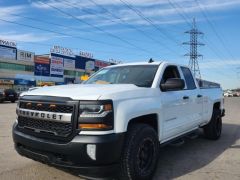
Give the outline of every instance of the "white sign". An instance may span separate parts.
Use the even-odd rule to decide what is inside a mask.
[[[4,40],[0,39],[0,45],[8,46],[11,47],[15,47],[15,49],[17,45],[16,42],[7,40]]]
[[[80,51],[80,56],[88,58],[93,58],[93,54],[88,52]]]
[[[76,69],[75,68],[75,60],[72,59],[68,59],[64,58],[64,68]]]
[[[95,66],[95,65],[94,61],[87,61],[85,66],[85,70],[94,70]]]
[[[33,63],[34,59],[34,53],[26,51],[21,50],[17,50],[17,60],[26,61],[32,61]]]
[[[59,57],[52,56],[51,59],[50,74],[53,75],[58,75],[63,76],[64,72],[63,65],[63,58]]]
[[[75,57],[75,56],[72,50],[68,48],[66,48],[59,46],[52,46],[54,47],[50,49],[50,52],[53,53],[67,56],[74,57]]]
[[[16,60],[16,49],[4,47],[2,46],[0,46],[0,57],[5,59]]]

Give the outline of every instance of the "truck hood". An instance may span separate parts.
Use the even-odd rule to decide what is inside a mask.
[[[29,95],[34,96],[49,96],[64,97],[68,97],[73,99],[74,100],[97,100],[102,96],[113,94],[118,94],[122,92],[135,90],[143,88],[141,88],[131,84],[81,84],[73,84],[69,85],[63,85],[48,87],[44,87],[29,91],[21,94],[21,96]]]

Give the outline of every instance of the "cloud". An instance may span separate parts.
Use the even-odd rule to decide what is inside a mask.
[[[238,60],[223,60],[225,61],[216,60],[205,62],[203,62],[199,63],[200,68],[203,69],[212,69],[227,68],[232,66],[236,66],[239,65],[240,67],[240,59]]]
[[[56,37],[52,35],[54,34],[42,34],[26,33],[22,33],[11,32],[7,33],[1,33],[0,36],[1,39],[12,40],[16,41],[29,42],[40,42],[49,40],[53,38],[57,38]]]
[[[15,12],[20,13],[21,13],[25,10],[25,6],[19,5],[17,6],[4,6],[0,7],[0,16],[2,19],[9,20],[18,20],[19,18],[19,17],[11,15],[11,13]]]
[[[45,0],[43,2],[55,7],[59,8],[64,11],[68,12],[72,14],[78,18],[88,21],[93,24],[100,27],[103,26],[113,26],[117,24],[122,24],[143,25],[150,26],[150,24],[145,20],[137,15],[133,10],[128,8],[123,2],[130,4],[144,15],[144,17],[151,19],[154,24],[160,25],[164,25],[186,23],[184,19],[179,15],[179,12],[184,13],[188,16],[186,20],[190,21],[190,18],[194,16],[198,13],[203,9],[207,9],[209,11],[217,11],[226,10],[240,5],[240,0],[174,0],[163,0],[159,1],[153,0],[114,0],[116,1],[108,0],[89,0],[81,1],[81,3],[77,0],[68,0],[64,1],[60,0]],[[48,10],[53,10],[51,7],[38,1],[31,1],[31,6],[35,8],[43,9]],[[57,14],[63,18],[71,18],[67,16],[59,13]],[[123,22],[116,18],[116,16],[124,20]],[[106,8],[110,13],[101,8],[103,7]],[[88,14],[87,11],[93,12]],[[201,9],[198,4],[201,4]],[[114,16],[110,15],[111,12]],[[196,3],[196,1],[200,3]]]

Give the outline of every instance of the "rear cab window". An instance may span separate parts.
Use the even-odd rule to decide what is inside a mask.
[[[193,77],[191,72],[189,68],[185,67],[180,67],[184,77],[187,88],[187,90],[191,90],[196,89],[196,85]]]

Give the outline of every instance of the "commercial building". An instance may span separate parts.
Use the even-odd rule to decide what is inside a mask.
[[[52,85],[56,85],[72,83],[79,83],[85,78],[101,68],[107,66],[111,65],[112,63],[105,61],[95,59],[88,53],[80,53],[80,55],[75,55],[71,49],[65,48],[59,46],[55,46],[51,48],[49,54],[41,55],[35,55],[35,53],[27,51],[19,50],[15,42],[3,40],[0,40],[0,88],[13,88],[19,91],[23,91],[31,87],[37,86]]]

